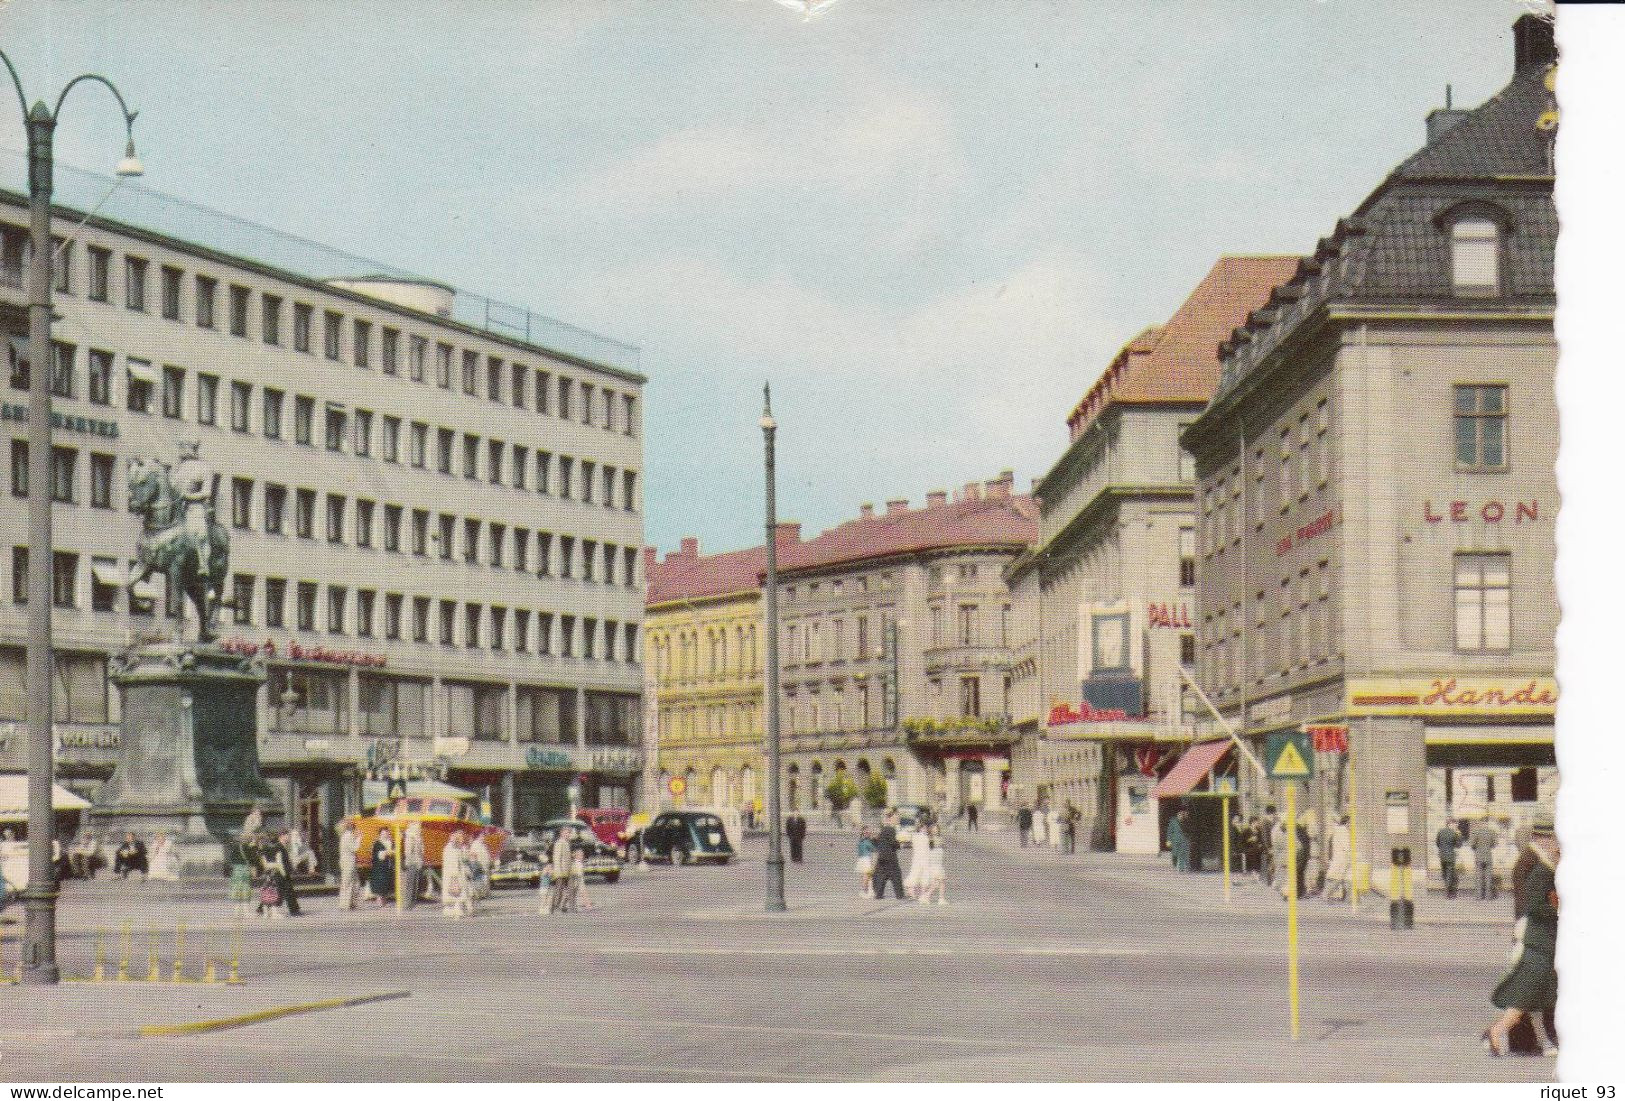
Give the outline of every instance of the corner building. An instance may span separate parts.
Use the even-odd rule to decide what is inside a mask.
[[[1170,807],[1150,795],[1159,770],[1172,763],[1192,735],[1182,711],[1182,667],[1194,668],[1196,657],[1195,469],[1178,441],[1210,400],[1218,379],[1217,344],[1294,271],[1296,257],[1223,257],[1165,324],[1147,330],[1125,345],[1068,416],[1069,447],[1033,490],[1040,509],[1038,543],[1012,564],[1007,576],[1016,597],[1019,647],[1015,656],[1015,723],[1020,737],[1013,755],[1012,789],[1022,802],[1063,809],[1069,801],[1083,814],[1082,831],[1094,848],[1134,853],[1157,853]]]
[[[343,814],[360,809],[363,781],[401,771],[488,792],[498,821],[522,830],[566,809],[568,784],[581,777],[584,804],[628,805],[641,767],[642,383],[633,349],[420,278],[375,275],[364,262],[142,190],[128,220],[96,218],[77,231],[80,214],[64,207],[54,213],[64,243],[56,270],[55,449],[50,471],[28,470],[23,290],[28,219],[23,197],[0,192],[0,307],[12,339],[3,428],[8,441],[10,506],[0,511],[0,769],[23,769],[26,570],[52,570],[57,676],[55,727],[60,776],[88,795],[110,773],[119,740],[119,701],[107,678],[107,656],[144,637],[191,634],[178,597],[156,579],[127,599],[123,586],[141,523],[127,506],[126,471],[133,458],[175,460],[178,441],[193,438],[219,475],[218,518],[232,535],[230,602],[218,627],[225,645],[270,657],[270,679],[258,702],[260,757],[287,816],[320,840]],[[48,478],[56,504],[53,560],[29,562],[24,501],[30,478]],[[312,279],[311,272],[353,271],[355,279]]]
[[[1199,499],[1199,671],[1207,692],[1260,750],[1266,734],[1310,724],[1347,725],[1348,752],[1318,752],[1308,801],[1324,822],[1345,808],[1355,815],[1358,860],[1381,871],[1401,845],[1436,872],[1433,836],[1448,815],[1522,829],[1554,800],[1555,485],[1553,128],[1551,77],[1556,58],[1550,23],[1528,15],[1515,24],[1515,73],[1506,88],[1474,111],[1433,111],[1424,147],[1398,166],[1223,345],[1220,387],[1209,409],[1183,436],[1196,459]],[[1253,807],[1280,794],[1241,771]]]

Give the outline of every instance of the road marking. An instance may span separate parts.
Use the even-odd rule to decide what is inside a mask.
[[[631,1022],[625,1016],[607,1017],[576,1015],[550,1015],[545,1019],[560,1023],[604,1025],[623,1031],[630,1023],[640,1023],[651,1029],[695,1028],[706,1031],[777,1035],[818,1036],[831,1038],[957,1044],[976,1047],[998,1046],[1003,1041],[996,1037],[933,1036],[920,1033],[894,1034],[880,1032],[843,1030],[795,1026],[733,1025],[702,1019],[678,1019],[664,1017],[654,1020]]]
[[[1152,949],[1081,946],[1054,946],[1050,947],[983,945],[954,948],[907,948],[780,946],[646,946],[621,945],[550,949],[545,951],[566,952],[586,951],[607,955],[654,955],[679,957],[700,956],[842,956],[915,956],[948,957],[959,955],[1099,956],[1145,956],[1151,954]]]
[[[330,999],[273,1008],[229,1017],[171,1025],[151,1025],[138,1028],[138,1034],[143,1037],[182,1036],[231,1029],[299,1014],[355,1006],[408,997],[411,991],[399,990],[373,994]]]

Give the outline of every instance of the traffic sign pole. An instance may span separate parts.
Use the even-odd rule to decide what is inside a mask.
[[[1232,889],[1231,876],[1231,822],[1229,812],[1230,799],[1227,794],[1221,798],[1222,838],[1222,859],[1223,893],[1226,904],[1231,902]]]
[[[1297,857],[1296,818],[1296,802],[1297,784],[1289,779],[1285,788],[1287,855],[1287,881],[1288,889],[1287,908],[1289,1011],[1291,1039],[1296,1042],[1300,1036],[1299,987],[1298,896],[1300,888]]]
[[[1357,825],[1358,817],[1358,785],[1352,741],[1350,737],[1345,750],[1348,780],[1348,799],[1350,860],[1349,864],[1351,909],[1357,912],[1359,908],[1360,876],[1360,867]]]

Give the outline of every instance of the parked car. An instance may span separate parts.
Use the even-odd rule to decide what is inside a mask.
[[[609,884],[619,880],[623,867],[617,848],[600,840],[585,822],[573,819],[549,820],[533,835],[515,839],[492,870],[493,886],[535,886],[539,883],[556,837],[561,829],[570,831],[572,845],[584,851],[584,874],[588,877],[596,877]]]
[[[633,840],[633,850],[641,859],[665,861],[675,865],[705,861],[720,864],[727,864],[735,854],[722,819],[713,813],[702,811],[669,811],[656,816]]]
[[[577,811],[576,818],[586,823],[599,840],[619,851],[627,844],[628,824],[631,816],[628,810],[617,808],[585,808]]]

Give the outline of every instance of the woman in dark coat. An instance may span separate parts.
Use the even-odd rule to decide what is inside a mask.
[[[393,897],[395,884],[395,851],[393,834],[387,828],[380,831],[372,847],[371,853],[372,859],[368,884],[370,892],[380,904]]]
[[[1518,953],[1511,969],[1494,990],[1491,1002],[1505,1012],[1483,1033],[1483,1042],[1492,1055],[1508,1054],[1511,1029],[1538,1012],[1546,1015],[1555,1009],[1557,994],[1555,955],[1558,921],[1558,901],[1555,885],[1555,867],[1560,854],[1549,824],[1536,824],[1529,846],[1535,858],[1515,885],[1525,905],[1520,925]]]

